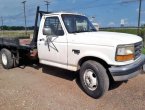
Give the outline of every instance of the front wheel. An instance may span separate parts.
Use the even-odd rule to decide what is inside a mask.
[[[98,98],[99,98],[104,95],[105,92],[108,91],[109,85],[109,78],[107,74],[106,69],[99,63],[95,61],[87,61],[81,66],[80,73],[80,78],[81,84],[83,88],[84,91],[90,96],[97,99]]]

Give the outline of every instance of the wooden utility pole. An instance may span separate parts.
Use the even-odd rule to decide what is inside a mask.
[[[48,7],[50,4],[50,2],[48,1],[43,1],[46,2],[47,9],[47,13],[49,11],[48,8]]]
[[[140,26],[141,14],[142,1],[143,0],[139,0],[139,9],[138,22],[138,28],[137,33],[139,36],[140,32]]]
[[[27,28],[26,15],[26,6],[25,8],[26,1],[21,2],[23,3],[24,7],[24,16],[25,28],[25,33],[27,36]]]
[[[1,17],[1,24],[2,22],[1,26],[2,34],[4,34],[3,25],[3,17]]]

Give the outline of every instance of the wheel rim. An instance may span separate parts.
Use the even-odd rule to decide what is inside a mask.
[[[5,54],[3,52],[2,57],[2,63],[5,65],[7,65],[8,61],[7,63],[7,58]]]
[[[87,69],[84,74],[84,80],[85,84],[89,90],[93,91],[97,89],[98,83],[97,77],[94,71],[90,69]]]

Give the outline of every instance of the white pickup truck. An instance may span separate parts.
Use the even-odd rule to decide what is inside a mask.
[[[88,19],[88,18],[84,16],[79,14],[69,13],[51,13],[47,14],[46,12],[39,11],[39,7],[37,10],[34,35],[32,42],[29,44],[21,43],[19,38],[12,39],[8,38],[0,38],[0,42],[1,58],[2,64],[5,69],[10,69],[18,65],[19,61],[24,58],[37,57],[42,65],[43,64],[61,68],[68,70],[75,71],[79,71],[80,82],[85,92],[90,96],[94,98],[99,98],[104,95],[104,93],[108,90],[110,83],[110,79],[113,79],[115,81],[124,81],[134,77],[139,74],[145,61],[145,56],[141,54],[142,44],[142,38],[138,36],[129,34],[110,32],[101,32],[97,31]],[[40,12],[41,18],[42,16],[39,28],[38,35],[37,32],[37,26],[38,16]]]

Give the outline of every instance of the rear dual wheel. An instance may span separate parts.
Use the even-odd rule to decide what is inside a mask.
[[[2,65],[5,69],[9,69],[13,68],[14,64],[13,54],[11,53],[12,52],[7,49],[2,49],[0,53],[0,57]]]

